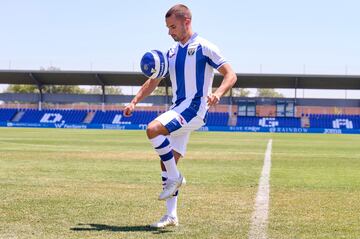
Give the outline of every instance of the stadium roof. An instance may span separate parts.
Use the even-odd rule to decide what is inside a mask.
[[[98,71],[44,71],[40,70],[36,71],[30,70],[0,70],[0,84],[24,84],[47,85],[94,85],[117,86],[139,86],[143,84],[146,79],[141,72],[124,72]],[[238,80],[235,87],[240,88],[284,88],[319,89],[347,89],[360,90],[360,76],[356,75],[322,75],[292,74],[253,74],[237,73]],[[223,79],[220,74],[215,74],[213,87],[218,87]],[[161,82],[160,86],[170,85],[170,81],[167,77],[166,80]]]

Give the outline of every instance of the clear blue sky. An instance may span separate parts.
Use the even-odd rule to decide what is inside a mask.
[[[139,71],[139,60],[144,52],[151,49],[166,50],[173,44],[173,40],[167,34],[164,18],[165,12],[173,5],[180,2],[160,0],[153,1],[139,0],[63,0],[59,1],[39,0],[2,0],[0,4],[0,69],[37,69],[51,65],[59,67],[63,70],[92,70]],[[191,8],[193,15],[193,30],[216,44],[231,63],[237,73],[296,73],[319,74],[339,74],[360,75],[360,1],[352,0],[303,0],[299,1],[279,0],[198,1],[181,1]]]

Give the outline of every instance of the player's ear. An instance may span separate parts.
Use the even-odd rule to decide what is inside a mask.
[[[190,26],[191,22],[191,19],[190,18],[186,18],[185,17],[184,22],[186,26]]]

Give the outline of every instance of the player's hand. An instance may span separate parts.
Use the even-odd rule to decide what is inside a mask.
[[[133,103],[128,104],[124,109],[123,114],[125,117],[130,117],[132,114],[135,108],[135,104]]]
[[[207,96],[207,102],[208,106],[213,106],[217,104],[218,102],[219,104],[220,98],[218,95],[214,94],[209,94],[211,95]]]

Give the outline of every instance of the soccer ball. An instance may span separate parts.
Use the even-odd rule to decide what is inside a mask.
[[[145,76],[146,76],[152,79],[161,78],[165,77],[167,75],[168,71],[168,59],[166,55],[162,52],[158,50],[152,50],[150,51],[145,53],[142,58],[140,64],[141,70]]]

